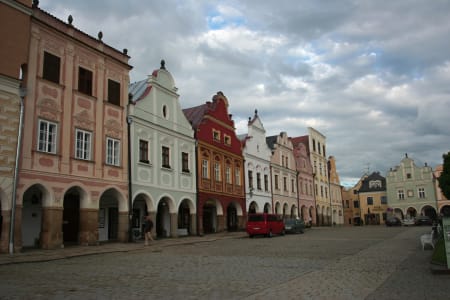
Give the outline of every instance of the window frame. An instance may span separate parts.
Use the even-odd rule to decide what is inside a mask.
[[[164,146],[161,146],[161,167],[164,168],[170,169],[171,168],[170,163],[170,147],[166,146],[162,145]]]
[[[121,98],[121,83],[111,79],[108,79],[108,97],[107,102],[114,105],[120,106]]]
[[[181,152],[182,170],[182,172],[186,173],[190,173],[189,164],[189,153],[185,152]]]
[[[149,158],[149,143],[148,141],[143,139],[139,139],[139,162],[148,164],[150,163]]]
[[[37,151],[45,153],[56,154],[57,149],[58,129],[58,125],[57,123],[42,119],[38,119],[38,128]],[[43,124],[47,125],[43,132],[42,132],[41,125]],[[40,138],[42,133],[44,133],[45,135],[44,139]],[[54,128],[54,132],[49,130],[49,127]],[[50,151],[49,149],[50,146]]]
[[[58,84],[60,84],[61,66],[61,59],[60,57],[53,54],[44,50],[43,61],[42,78],[51,82]]]
[[[78,91],[84,94],[91,96],[93,95],[93,80],[94,76],[92,71],[81,66],[78,66]]]
[[[76,127],[75,134],[75,157],[76,159],[87,160],[91,160],[92,146],[92,132],[85,130],[77,128]],[[78,138],[80,133],[82,135],[82,139]],[[88,141],[85,140],[88,135]],[[81,145],[78,144],[81,143]]]
[[[107,165],[116,166],[120,166],[120,153],[121,141],[117,139],[110,137],[106,137],[106,163]]]
[[[203,159],[202,162],[202,178],[205,179],[209,179],[209,160],[205,159]]]

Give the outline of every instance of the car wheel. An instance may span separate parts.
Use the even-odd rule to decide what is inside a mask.
[[[285,230],[283,229],[281,233],[282,236],[286,235],[285,234]]]
[[[253,235],[249,235],[249,238],[253,238],[254,236]]]
[[[268,238],[271,238],[273,236],[272,231],[269,231],[269,233],[267,235]]]

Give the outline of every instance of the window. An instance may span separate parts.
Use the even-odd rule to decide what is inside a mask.
[[[287,156],[285,158],[286,163],[285,161],[285,165],[287,169],[289,166],[288,161],[289,163],[289,160]]]
[[[322,149],[323,147],[323,156],[326,157],[325,145],[323,145]]]
[[[112,80],[108,79],[108,102],[112,104],[120,106],[120,83]]]
[[[418,190],[419,198],[425,198],[425,189],[423,188],[419,188]]]
[[[231,168],[228,164],[226,167],[226,182],[227,184],[231,184],[232,183],[231,178]]]
[[[278,175],[274,175],[275,187],[276,190],[280,189],[279,188]]]
[[[230,136],[226,135],[224,135],[224,144],[230,146],[231,144],[231,140]]]
[[[91,133],[83,130],[77,129],[76,130],[76,142],[75,157],[78,159],[90,160],[92,158],[90,157],[91,151]]]
[[[367,205],[373,205],[373,197],[367,197]]]
[[[257,175],[257,189],[259,190],[263,189],[261,187],[261,173],[258,172]]]
[[[321,192],[321,197],[324,197],[324,193],[323,186],[320,186]]]
[[[414,194],[413,190],[407,190],[407,193],[408,197],[413,197],[414,195]]]
[[[215,162],[214,167],[215,177],[215,181],[219,182],[221,181],[220,166],[220,162]]]
[[[285,177],[283,177],[283,183],[284,191],[285,191],[289,190],[287,188],[287,178]]]
[[[328,190],[326,186],[325,189],[325,197],[328,198]]]
[[[407,173],[406,176],[407,174],[407,179],[411,179],[412,175],[411,177],[411,173]]]
[[[248,176],[249,188],[251,188],[252,190],[253,186],[253,173],[250,169],[248,172]]]
[[[345,208],[349,208],[350,207],[349,202],[349,200],[345,200]]]
[[[369,188],[381,188],[382,186],[381,180],[373,180],[369,182]]]
[[[81,67],[79,67],[78,84],[78,90],[83,93],[88,95],[92,95],[92,72],[88,70]]]
[[[267,193],[268,189],[268,185],[269,187],[268,182],[268,175],[266,174],[264,174],[264,183],[265,189],[264,189]]]
[[[318,151],[320,155],[321,153],[321,145],[319,141],[318,143]]]
[[[355,202],[353,204],[354,208],[359,208],[359,202],[360,201],[356,200],[352,202]]]
[[[397,194],[398,192],[398,199],[403,200],[405,198],[404,193],[404,191],[402,190],[398,190]]]
[[[381,196],[381,204],[387,204],[387,197],[385,196]]]
[[[162,147],[162,167],[166,168],[170,168],[170,151],[169,147],[163,146]]]
[[[110,165],[119,166],[120,145],[120,141],[112,138],[107,138],[107,151],[106,163]]]
[[[38,151],[40,151],[50,153],[56,153],[56,137],[57,125],[54,123],[42,120],[39,120],[39,128]]]
[[[213,137],[214,141],[220,142],[220,132],[216,130],[213,129]]]
[[[294,193],[295,193],[295,188],[294,179],[291,179],[291,192]]]
[[[281,158],[282,166],[284,166],[285,162],[284,155],[282,155]]]
[[[59,84],[60,76],[60,58],[51,54],[47,52],[44,52],[43,73],[42,77],[45,79],[55,83]]]
[[[167,106],[165,105],[164,104],[162,110],[163,116],[166,120],[168,116],[167,111]]]
[[[313,140],[313,150],[315,153],[316,149],[316,143],[314,138]]]
[[[182,152],[182,172],[190,173],[189,168],[189,157],[188,153],[184,152]]]
[[[208,160],[204,159],[202,161],[202,178],[207,179],[209,178],[208,169],[209,168],[208,165],[209,164]]]
[[[143,140],[139,140],[139,162],[145,163],[149,163],[148,154],[148,141]]]
[[[240,168],[238,167],[236,167],[235,172],[235,179],[236,185],[240,186],[241,185],[240,174]]]

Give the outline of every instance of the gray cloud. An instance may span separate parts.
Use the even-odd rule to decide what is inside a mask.
[[[450,47],[448,14],[450,3],[445,1],[400,0],[380,3],[372,0],[321,1],[303,0],[255,1],[138,1],[84,1],[52,0],[41,2],[40,6],[62,20],[72,13],[75,26],[93,36],[102,29],[105,42],[118,49],[128,48],[134,68],[131,73],[131,81],[143,79],[159,66],[159,60],[165,59],[167,68],[172,72],[179,90],[181,105],[185,107],[198,105],[209,99],[220,89],[228,97],[238,133],[245,133],[248,118],[257,108],[269,136],[285,130],[289,136],[305,135],[309,125],[327,135],[328,154],[336,157],[338,170],[342,181],[354,181],[366,171],[379,171],[383,174],[400,162],[406,152],[420,164],[427,162],[433,166],[442,162],[442,153],[450,151],[450,134],[448,128],[448,113],[450,109]]]

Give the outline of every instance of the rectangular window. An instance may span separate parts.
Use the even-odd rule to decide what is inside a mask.
[[[166,168],[170,168],[170,151],[169,147],[162,146],[162,167]]]
[[[264,185],[265,189],[264,189],[267,193],[268,189],[268,185],[269,187],[268,180],[268,175],[266,174],[264,174]]]
[[[43,71],[43,79],[59,84],[60,76],[60,58],[47,52],[44,52]]]
[[[357,200],[355,200],[353,204],[354,206],[354,208],[359,208],[359,201]]]
[[[220,170],[220,164],[219,162],[215,162],[214,167],[215,177],[215,181],[219,182],[221,181]]]
[[[120,141],[112,138],[107,138],[107,151],[106,163],[110,165],[119,166],[120,162],[119,158],[120,152]]]
[[[373,197],[367,197],[367,205],[373,205]]]
[[[231,167],[227,165],[226,168],[226,182],[227,184],[231,184],[232,183],[231,178]]]
[[[189,157],[188,153],[184,152],[182,152],[182,172],[190,173],[189,168]]]
[[[139,162],[145,163],[149,163],[148,154],[148,141],[143,140],[139,140]]]
[[[387,204],[387,197],[385,196],[381,196],[381,204]]]
[[[42,120],[39,120],[38,147],[38,151],[40,151],[50,153],[56,153],[56,148],[57,128],[57,124],[55,123],[50,122]]]
[[[288,191],[287,184],[287,178],[285,177],[283,177],[283,185],[284,191]]]
[[[224,134],[224,144],[230,146],[231,144],[231,137],[227,135]]]
[[[78,90],[83,93],[88,95],[92,95],[92,93],[93,73],[90,71],[81,67],[79,67],[78,82]]]
[[[115,105],[120,106],[120,83],[112,80],[108,79],[108,102]]]
[[[216,130],[213,129],[213,137],[214,141],[220,142],[220,132]]]
[[[92,136],[90,132],[78,129],[76,129],[76,141],[75,143],[76,147],[75,152],[75,156],[77,159],[90,160],[91,158],[90,153],[91,155],[91,136]]]
[[[349,208],[350,207],[349,202],[349,200],[345,200],[345,208]]]
[[[405,198],[404,191],[402,190],[398,190],[398,199],[403,200]]]
[[[295,186],[294,181],[295,180],[291,179],[291,192],[294,193],[295,193]]]
[[[250,169],[248,172],[248,178],[249,188],[252,189],[253,189],[253,173]]]
[[[276,190],[280,189],[279,188],[278,175],[274,175],[275,187]]]
[[[238,167],[236,167],[235,172],[235,182],[237,186],[240,186],[241,185],[240,174],[240,168]]]
[[[423,198],[421,199],[425,198],[425,189],[423,188],[419,188],[418,190],[419,198]]]
[[[208,160],[204,159],[202,161],[202,178],[207,179],[209,178],[209,172],[208,174],[209,165],[208,167],[209,163]]]
[[[257,189],[260,190],[262,189],[261,184],[261,173],[258,172],[257,175]]]

